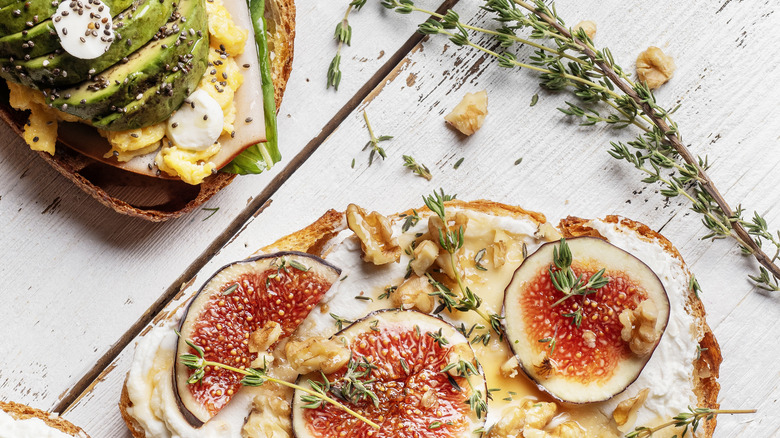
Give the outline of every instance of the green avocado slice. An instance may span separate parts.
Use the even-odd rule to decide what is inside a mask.
[[[25,59],[25,56],[30,56],[26,59],[35,58],[53,52],[61,47],[52,19],[49,18],[28,29],[0,38],[0,58],[6,58]],[[140,7],[144,2],[136,0],[130,6],[123,10],[121,9],[114,11],[113,19],[115,23],[123,23],[116,27],[119,31],[124,24],[123,17],[128,17]],[[170,15],[169,9],[162,17],[166,17]],[[117,7],[121,7],[120,3]]]
[[[55,13],[59,5],[58,0],[15,0],[10,2],[4,1],[5,5],[0,8],[0,37],[6,36],[27,30],[48,19]],[[112,11],[123,10],[130,6],[133,0],[104,0],[103,3],[109,7]],[[90,0],[78,0],[86,2]]]
[[[174,0],[136,0],[135,4],[128,9],[128,15],[123,13],[115,24],[115,40],[104,54],[94,59],[79,59],[62,50],[26,61],[6,59],[0,61],[0,76],[23,84],[32,88],[41,89],[68,86],[87,80],[129,57],[151,40],[162,39],[180,31],[181,16],[186,17],[185,13],[171,15]]]
[[[208,51],[208,38],[199,38],[192,46],[192,52],[189,57],[186,67],[178,68],[175,72],[165,76],[163,80],[138,95],[136,99],[106,116],[93,119],[92,124],[97,128],[106,130],[119,131],[141,128],[166,120],[197,87],[207,67]]]
[[[83,119],[90,119],[108,116],[135,100],[149,88],[154,88],[167,78],[170,73],[206,64],[208,56],[208,40],[207,19],[203,0],[182,0],[173,15],[176,19],[168,24],[170,29],[177,30],[164,38],[153,40],[127,58],[127,62],[120,62],[97,76],[74,87],[57,91],[50,91],[46,101],[53,106]],[[153,4],[159,0],[151,0]]]

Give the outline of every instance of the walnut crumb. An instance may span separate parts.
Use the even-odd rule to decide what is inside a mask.
[[[445,120],[452,126],[464,135],[470,136],[480,129],[488,112],[487,107],[488,102],[486,90],[475,93],[466,93],[462,100],[450,113],[445,116]]]
[[[351,354],[350,350],[339,342],[319,337],[312,337],[301,341],[290,340],[285,346],[285,352],[287,359],[294,370],[300,374],[306,374],[317,370],[321,370],[327,374],[335,372],[348,363]]]
[[[664,54],[660,48],[652,46],[639,55],[636,62],[636,66],[637,76],[640,81],[646,82],[648,88],[652,90],[659,87],[671,79],[676,68],[673,58]]]
[[[436,291],[433,285],[431,285],[427,278],[422,276],[412,275],[410,278],[403,282],[391,296],[394,305],[406,310],[412,309],[416,309],[424,313],[429,313],[434,310],[435,300],[431,294]]]
[[[588,37],[592,40],[595,36],[597,32],[597,26],[595,22],[588,20],[584,20],[575,25],[572,29],[574,33],[578,32],[579,30],[583,30]]]

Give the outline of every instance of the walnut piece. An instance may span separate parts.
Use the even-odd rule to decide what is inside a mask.
[[[572,28],[575,33],[582,29],[585,33],[591,40],[595,37],[597,30],[597,26],[595,22],[589,20],[585,20],[580,22]]]
[[[429,388],[423,395],[420,402],[423,408],[428,409],[435,409],[439,406],[439,401],[437,393],[433,388]]]
[[[275,343],[278,341],[282,333],[282,329],[280,324],[274,321],[268,321],[263,327],[258,329],[250,335],[248,346],[249,351],[253,353],[265,352]]]
[[[327,374],[335,372],[348,363],[350,356],[350,350],[340,343],[334,340],[330,340],[320,337],[313,337],[300,341],[291,340],[285,346],[285,354],[292,368],[299,374],[306,374],[317,370],[321,370]]]
[[[263,394],[255,397],[253,401],[253,409],[242,429],[242,438],[288,438],[292,436],[292,426],[290,412],[290,404],[286,399],[278,395]]]
[[[506,378],[513,378],[517,376],[519,367],[519,362],[516,356],[512,356],[501,365],[499,370],[502,376]]]
[[[540,224],[534,236],[549,242],[556,241],[560,240],[563,236],[554,226],[547,222]]]
[[[524,399],[508,406],[503,410],[501,417],[488,433],[487,438],[582,438],[586,437],[585,431],[572,421],[566,421],[549,430],[547,429],[557,410],[556,403],[538,402],[531,399]]]
[[[654,303],[650,300],[643,300],[633,311],[630,309],[624,309],[619,316],[619,320],[623,326],[621,333],[621,337],[624,341],[629,343],[629,347],[633,353],[639,356],[643,356],[649,354],[652,350],[661,334],[655,330],[658,312]]]
[[[445,120],[456,129],[463,134],[469,136],[473,134],[480,129],[488,112],[487,109],[488,100],[486,90],[475,93],[467,93],[460,102],[450,113],[445,116]]]
[[[361,245],[364,255],[362,260],[378,265],[396,262],[400,259],[401,249],[393,235],[391,226],[388,219],[375,211],[369,214],[362,208],[354,204],[349,204],[346,214],[348,226],[356,235],[361,242]]]
[[[415,247],[413,254],[414,260],[411,261],[410,266],[417,276],[423,276],[436,260],[439,255],[439,245],[430,240],[424,240]]]
[[[673,58],[664,54],[660,48],[652,46],[639,55],[636,62],[636,66],[637,76],[640,81],[646,82],[648,87],[652,90],[657,88],[671,79],[676,68]]]
[[[649,388],[645,388],[638,393],[635,397],[629,398],[620,402],[615,409],[612,416],[621,431],[626,432],[632,427],[636,420],[637,414],[638,411],[647,399],[649,392]]]
[[[391,296],[394,305],[400,307],[405,310],[416,309],[424,313],[429,313],[433,311],[435,304],[435,298],[430,294],[435,292],[435,288],[430,283],[426,277],[413,275],[401,284]]]

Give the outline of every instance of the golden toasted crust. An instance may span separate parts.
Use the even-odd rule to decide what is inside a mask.
[[[80,428],[74,425],[68,421],[56,415],[22,404],[11,402],[4,402],[0,401],[0,410],[4,411],[17,420],[32,418],[37,418],[41,420],[48,426],[75,437],[84,437],[88,438],[88,435]]]
[[[719,408],[717,397],[721,386],[717,381],[722,358],[719,346],[705,318],[705,311],[700,300],[693,290],[689,290],[686,299],[687,308],[694,318],[699,337],[700,353],[699,357],[694,363],[694,392],[698,398],[698,407]],[[608,223],[619,224],[622,229],[634,231],[641,239],[659,245],[668,253],[682,262],[687,273],[687,268],[683,259],[678,250],[665,237],[643,224],[623,217],[610,215],[603,220]],[[603,238],[598,231],[588,226],[589,220],[569,216],[560,222],[559,227],[563,235],[568,238],[572,237],[587,236]],[[713,419],[703,423],[699,430],[703,432],[705,437],[712,437],[717,421],[714,417]]]
[[[102,204],[120,213],[155,222],[163,221],[180,216],[193,210],[204,203],[235,178],[234,174],[221,173],[208,177],[201,185],[193,186],[178,180],[163,179],[134,174],[88,158],[58,143],[54,156],[44,152],[37,153],[59,172]],[[279,109],[292,66],[295,29],[295,9],[294,0],[275,0],[267,2],[267,23],[269,31],[269,48],[274,54],[271,68],[275,91],[276,108]],[[21,135],[28,113],[15,110],[5,101],[0,104],[0,116],[17,134]]]

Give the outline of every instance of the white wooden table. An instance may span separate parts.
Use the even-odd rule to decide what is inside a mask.
[[[555,110],[573,97],[540,90],[535,73],[505,70],[475,51],[457,48],[439,36],[421,41],[415,30],[423,15],[402,16],[385,10],[374,0],[352,16],[353,44],[343,50],[341,89],[325,89],[326,70],[337,46],[330,38],[349,1],[298,0],[296,52],[293,72],[279,116],[283,161],[267,174],[239,178],[205,206],[219,211],[198,211],[178,220],[158,225],[120,216],[98,204],[46,165],[5,126],[0,127],[3,149],[0,155],[0,245],[4,248],[0,270],[2,338],[0,345],[0,398],[60,411],[94,438],[128,436],[118,410],[119,392],[133,352],[135,336],[167,306],[184,283],[190,291],[221,266],[313,221],[329,208],[343,209],[350,201],[387,214],[419,205],[422,196],[440,187],[464,200],[486,198],[543,212],[552,223],[565,216],[598,217],[619,213],[659,229],[678,247],[701,284],[709,322],[723,350],[720,400],[723,408],[758,409],[757,415],[721,418],[716,436],[768,437],[780,435],[780,296],[760,293],[745,278],[756,269],[752,259],[743,258],[732,241],[700,241],[705,229],[685,202],[665,202],[654,185],[641,184],[638,171],[606,154],[610,141],[629,138],[637,133],[579,126]],[[571,25],[585,18],[598,22],[597,45],[610,47],[621,65],[631,67],[638,52],[654,44],[675,57],[678,68],[674,78],[656,94],[662,105],[683,104],[675,116],[685,140],[695,153],[709,156],[711,174],[728,201],[762,213],[776,230],[780,225],[780,66],[776,50],[780,21],[774,2],[692,0],[683,5],[674,0],[559,0],[558,11]],[[490,113],[481,131],[467,139],[446,127],[442,118],[467,91],[488,90]],[[384,145],[389,157],[368,167],[368,152],[361,151],[368,135],[361,115],[366,110],[376,133],[396,136]],[[461,0],[454,8],[471,22],[488,22],[478,0]],[[432,169],[432,182],[416,176],[402,166],[402,154],[409,154]],[[418,4],[435,10],[442,1],[420,0]],[[540,96],[535,108],[529,105],[534,93]]]

